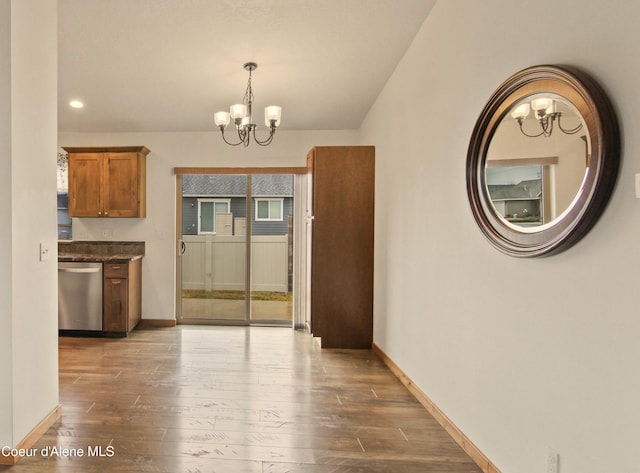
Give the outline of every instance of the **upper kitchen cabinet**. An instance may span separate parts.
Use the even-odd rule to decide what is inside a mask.
[[[68,157],[69,215],[73,217],[119,217],[138,218],[146,216],[146,157],[150,150],[143,146],[133,147],[65,147]]]

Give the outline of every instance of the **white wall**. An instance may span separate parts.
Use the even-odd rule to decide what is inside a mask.
[[[0,446],[15,446],[58,405],[57,344],[57,283],[55,195],[56,183],[56,166],[53,160],[56,148],[57,110],[57,3],[49,0],[1,0],[0,5],[2,29],[0,39],[0,61],[3,65],[0,81],[1,112],[0,119],[0,149],[3,171],[1,180],[3,228],[0,234],[2,253],[0,324],[0,376],[2,380],[0,391]],[[49,243],[52,254],[48,261],[39,261],[39,247],[41,242]]]
[[[209,133],[122,133],[114,134],[60,133],[58,141],[60,146],[93,146],[144,145],[151,151],[147,158],[147,218],[141,219],[73,219],[73,239],[104,240],[104,231],[108,230],[113,236],[107,239],[122,241],[146,241],[146,251],[142,271],[142,317],[148,319],[175,319],[176,181],[173,167],[306,166],[306,154],[312,146],[356,144],[357,135],[355,131],[324,131],[308,132],[278,131],[273,144],[265,148],[254,144],[247,148],[234,148],[223,143],[217,130],[213,131]]]
[[[509,0],[439,0],[362,126],[362,141],[376,145],[375,341],[504,473],[536,473],[546,471],[547,446],[559,451],[561,473],[640,472],[635,452],[640,434],[640,375],[640,317],[635,297],[640,284],[640,200],[634,199],[634,174],[640,171],[640,108],[639,3],[632,1],[603,2],[582,0],[521,2]],[[467,147],[476,118],[494,90],[509,75],[528,66],[547,63],[568,64],[587,70],[606,88],[620,117],[623,139],[622,171],[611,202],[597,226],[578,244],[562,254],[542,259],[520,259],[504,256],[486,242],[474,222],[466,197],[465,166]]]
[[[11,41],[11,0],[0,0],[0,166],[4,169],[11,169]],[[11,229],[10,225],[0,225],[0,259],[3,263],[0,267],[0,329],[0,380],[12,379],[12,327],[11,292],[12,288],[11,277],[12,260]],[[0,446],[12,444],[12,410],[13,400],[11,383],[2,382],[0,386]],[[0,214],[5,222],[11,218],[11,174],[3,171],[0,175]]]

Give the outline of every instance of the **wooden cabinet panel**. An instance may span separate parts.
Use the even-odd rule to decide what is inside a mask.
[[[104,183],[105,210],[111,217],[135,217],[139,215],[140,197],[138,182],[140,178],[140,174],[138,168],[138,158],[136,153],[107,153],[105,161]]]
[[[370,146],[350,147],[317,147],[312,149],[307,157],[308,167],[312,177],[312,210],[313,214],[311,280],[311,327],[313,335],[321,338],[322,348],[371,348],[373,335],[373,268],[374,216],[374,148]]]
[[[146,217],[146,156],[150,151],[144,147],[65,148],[69,155],[69,214],[73,217]]]
[[[129,268],[129,263],[104,263],[104,278],[128,278]]]
[[[110,336],[125,336],[140,322],[141,316],[141,258],[127,263],[104,263],[103,310],[103,333]]]
[[[101,194],[102,184],[101,180],[102,174],[102,160],[101,156],[91,153],[69,153],[69,173],[68,178],[69,194],[69,214],[74,217],[95,217],[102,206]]]
[[[105,279],[103,297],[104,302],[103,319],[103,332],[110,334],[124,334],[128,333],[127,326],[128,300],[128,279],[123,279],[112,278]]]

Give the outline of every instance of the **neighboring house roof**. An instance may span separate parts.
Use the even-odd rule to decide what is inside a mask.
[[[246,176],[242,175],[231,175],[220,174],[216,175],[183,175],[182,184],[183,196],[192,197],[212,197],[216,196],[221,197],[240,196],[244,197],[246,194]],[[264,175],[252,175],[252,197],[270,196],[286,197],[293,196],[293,176],[284,174],[268,174]]]

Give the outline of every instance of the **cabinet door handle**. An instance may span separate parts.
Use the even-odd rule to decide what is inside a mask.
[[[121,284],[121,281],[119,280],[112,280],[111,283],[112,285],[116,285]]]
[[[122,267],[118,266],[110,266],[112,267],[110,268],[116,270],[114,269],[119,269]]]

